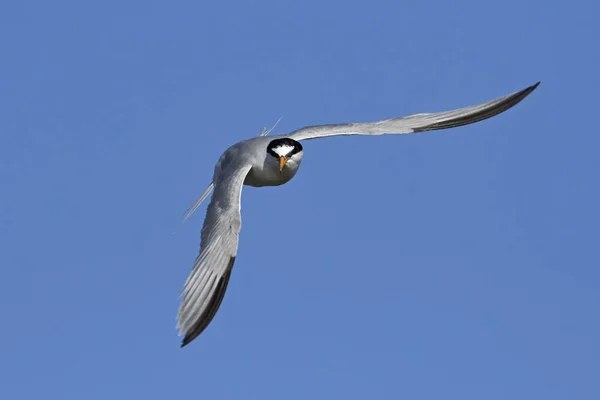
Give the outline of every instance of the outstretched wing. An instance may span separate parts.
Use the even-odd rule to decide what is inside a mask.
[[[209,324],[218,310],[225,293],[237,252],[238,244],[238,237],[241,227],[241,193],[244,180],[252,166],[232,166],[224,171],[214,183],[214,193],[211,199],[201,233],[201,248],[192,271],[185,284],[182,294],[183,298],[179,310],[177,327],[180,328],[180,333],[185,335],[181,346],[183,347],[197,337]]]
[[[368,123],[355,123],[312,126],[302,128],[291,133],[287,136],[298,141],[338,135],[367,135],[402,134],[451,128],[474,123],[494,116],[503,112],[516,105],[531,93],[541,82],[537,83],[518,92],[484,103],[450,111],[434,113],[425,113]]]

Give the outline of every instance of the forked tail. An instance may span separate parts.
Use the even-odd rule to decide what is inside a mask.
[[[186,221],[196,210],[200,205],[211,193],[214,187],[214,183],[211,183],[198,199],[185,211],[185,215],[183,220],[182,223]]]

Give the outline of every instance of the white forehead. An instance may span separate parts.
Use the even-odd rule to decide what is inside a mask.
[[[280,156],[285,156],[289,154],[294,148],[294,146],[283,144],[273,148],[273,151]]]

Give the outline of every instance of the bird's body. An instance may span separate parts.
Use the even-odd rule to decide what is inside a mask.
[[[298,170],[299,162],[287,162],[285,168],[279,170],[278,160],[268,155],[266,151],[268,144],[277,137],[269,137],[256,137],[242,142],[245,146],[245,148],[258,150],[257,159],[257,163],[253,165],[244,182],[244,185],[256,187],[271,186],[279,186],[286,183],[292,179]]]
[[[199,335],[209,324],[221,304],[231,273],[237,252],[239,234],[241,227],[241,193],[243,184],[257,187],[268,186],[279,186],[291,180],[297,172],[303,157],[303,148],[299,141],[338,135],[373,135],[410,133],[451,128],[472,123],[486,119],[505,111],[520,102],[537,87],[538,83],[523,90],[482,104],[445,112],[421,114],[369,123],[360,123],[314,126],[303,128],[286,135],[267,137],[268,132],[256,137],[239,142],[226,149],[215,165],[212,183],[187,212],[186,219],[193,213],[204,199],[214,190],[201,233],[201,248],[193,269],[183,289],[183,299],[179,310],[178,325],[185,336],[181,346],[186,345]]]
[[[269,137],[263,136],[259,136],[238,142],[226,149],[217,162],[215,168],[213,178],[213,182],[223,172],[239,161],[240,154],[244,155],[244,160],[252,166],[244,180],[243,184],[249,186],[257,187],[270,186],[279,186],[291,180],[297,172],[299,164],[294,162],[286,164],[286,168],[280,171],[277,160],[267,154],[266,150],[269,143],[275,139],[280,138],[284,138],[284,136],[275,136]]]

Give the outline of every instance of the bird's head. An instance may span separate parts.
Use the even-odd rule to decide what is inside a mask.
[[[272,140],[268,145],[267,148],[268,157],[274,157],[278,163],[280,172],[284,172],[284,168],[289,168],[295,171],[301,163],[303,156],[303,147],[299,142],[289,138],[280,138]]]

